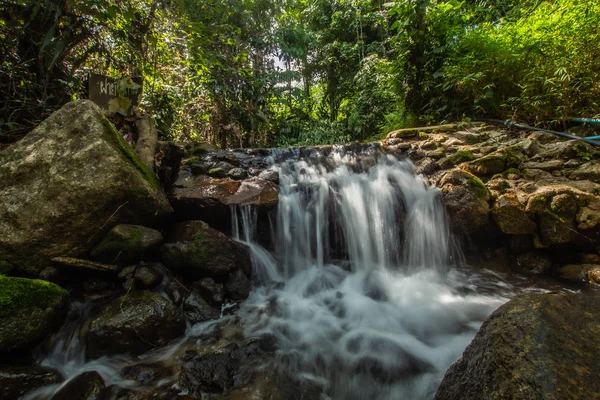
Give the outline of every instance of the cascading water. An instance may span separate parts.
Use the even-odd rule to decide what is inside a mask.
[[[248,208],[239,210],[240,222],[234,217],[234,234],[251,247],[256,280],[259,284],[239,311],[247,335],[272,335],[278,343],[277,364],[278,369],[321,389],[323,398],[342,399],[409,399],[432,398],[445,370],[458,358],[482,322],[505,298],[474,293],[463,295],[465,283],[455,268],[459,253],[451,241],[439,192],[429,187],[416,175],[412,163],[389,156],[358,158],[354,155],[335,150],[327,159],[287,161],[272,167],[280,173],[280,192],[276,226],[274,257],[252,240],[256,218]]]

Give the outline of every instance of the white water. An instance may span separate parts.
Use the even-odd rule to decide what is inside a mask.
[[[361,171],[360,160],[354,155],[336,151],[324,162],[290,161],[271,167],[279,171],[281,184],[275,236],[275,257],[253,241],[256,218],[248,207],[235,212],[234,229],[238,239],[252,247],[256,287],[239,312],[247,335],[273,335],[278,341],[277,368],[322,388],[323,398],[344,399],[431,399],[445,371],[459,357],[485,318],[507,299],[499,296],[479,294],[472,290],[467,294],[460,294],[468,286],[467,277],[456,270],[460,252],[453,246],[439,192],[429,187],[415,174],[413,164],[384,155],[372,166]]]

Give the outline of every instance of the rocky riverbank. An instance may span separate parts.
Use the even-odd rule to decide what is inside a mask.
[[[279,199],[280,176],[272,164],[300,156],[312,160],[343,157],[349,169],[366,170],[387,154],[414,161],[418,173],[441,190],[455,237],[463,242],[465,250],[506,261],[516,273],[553,276],[571,282],[592,285],[600,282],[600,152],[581,142],[560,140],[548,134],[506,130],[480,124],[461,127],[455,125],[395,131],[378,143],[287,149],[254,149],[220,150],[206,144],[178,146],[170,142],[158,145],[154,168],[143,163],[94,104],[80,100],[59,110],[21,141],[0,152],[0,397],[14,400],[28,393],[43,398],[172,399],[199,398],[202,393],[242,393],[250,382],[260,382],[269,398],[315,398],[319,391],[309,385],[294,392],[295,377],[263,373],[276,348],[270,337],[244,339],[234,313],[237,305],[249,296],[253,274],[249,247],[232,239],[233,214],[247,206],[256,212],[259,242],[269,248]],[[146,357],[141,362],[124,364],[118,385],[89,370],[60,386],[65,374],[37,363],[36,354],[45,352],[67,337],[77,340],[83,363],[103,357],[119,360],[121,355]],[[493,317],[445,379],[439,398],[458,398],[464,380],[482,356],[481,346],[494,331],[502,331],[512,319]],[[586,310],[575,295],[569,316],[586,322]],[[529,316],[517,299],[510,312],[518,321]],[[500,388],[507,378],[494,376],[489,385]],[[549,329],[561,328],[556,319],[548,319]],[[534,295],[528,301],[537,304],[543,299]],[[583,386],[590,374],[579,374]],[[546,339],[534,336],[531,346]],[[473,386],[474,399],[483,392]],[[589,324],[597,329],[597,320],[588,320]],[[203,326],[201,334],[190,327]],[[170,344],[169,354],[160,352]],[[538,385],[534,379],[522,384]],[[561,305],[558,314],[569,309]]]

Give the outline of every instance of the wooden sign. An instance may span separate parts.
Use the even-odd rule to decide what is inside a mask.
[[[100,107],[107,110],[112,113],[117,113],[126,116],[133,115],[142,93],[142,77],[132,78],[113,78],[99,74],[91,73],[89,81],[89,99],[96,103]]]

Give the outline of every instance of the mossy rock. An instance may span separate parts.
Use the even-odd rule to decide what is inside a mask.
[[[467,150],[460,150],[453,154],[452,156],[448,157],[448,161],[453,165],[457,165],[464,162],[471,161],[475,158],[472,152]]]
[[[489,202],[490,194],[484,183],[478,178],[467,172],[458,170],[454,170],[447,173],[442,179],[440,183],[441,188],[445,205],[449,215],[452,230],[460,234],[471,234],[481,229],[489,223]]]
[[[598,341],[600,334],[600,315],[597,311],[600,306],[600,296],[588,296],[578,293],[565,294],[552,293],[522,295],[510,301],[495,311],[483,325],[460,359],[449,368],[435,396],[435,400],[526,399],[595,399],[600,391],[600,381],[597,376],[600,363],[597,353]]]
[[[161,247],[161,260],[168,267],[179,272],[183,275],[192,278],[215,277],[225,277],[238,269],[242,269],[246,274],[250,275],[250,257],[247,247],[232,240],[222,233],[212,228],[207,224],[201,221],[189,221],[174,225],[171,232],[167,236],[167,243]]]
[[[162,222],[173,210],[153,173],[122,138],[97,105],[86,99],[67,104],[44,121],[21,140],[0,152],[0,213],[3,217],[0,226],[0,257],[14,265],[14,275],[37,277],[42,269],[49,265],[51,259],[57,257],[83,258],[113,226],[122,223],[151,226]]]
[[[503,172],[510,168],[514,168],[520,165],[521,159],[517,152],[510,149],[508,149],[500,153],[491,154],[475,160],[468,163],[467,167],[468,171],[478,176],[489,176]]]
[[[535,232],[537,228],[535,222],[530,219],[522,206],[514,194],[506,194],[499,197],[494,204],[492,208],[492,216],[494,220],[503,232],[507,234],[531,234]]]
[[[158,249],[163,239],[161,233],[157,231],[143,226],[123,224],[120,224],[111,229],[103,240],[92,250],[91,255],[94,259],[107,263],[115,263],[121,265],[132,263],[140,260],[144,254],[149,254]]]
[[[49,333],[62,322],[67,310],[68,298],[68,292],[57,285],[46,281],[4,276],[0,274],[0,354],[30,348],[36,345]]]

